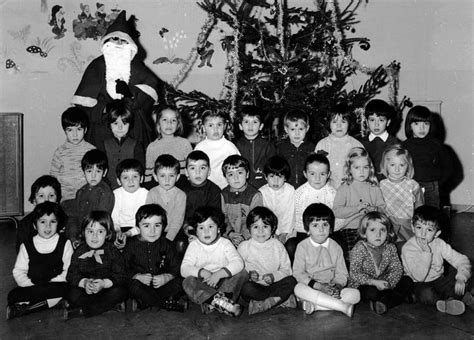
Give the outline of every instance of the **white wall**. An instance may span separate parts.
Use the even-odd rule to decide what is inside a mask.
[[[386,64],[395,59],[402,63],[400,93],[416,100],[443,100],[442,112],[447,128],[447,141],[456,151],[464,166],[465,180],[452,194],[453,204],[473,205],[474,174],[473,109],[472,99],[473,87],[473,3],[469,0],[432,1],[428,0],[374,0],[360,8],[356,35],[370,37],[372,48],[367,52],[354,48],[355,57],[366,65],[375,66],[382,63]],[[79,2],[45,0],[49,7],[47,12],[40,12],[40,1],[14,0],[3,0],[0,5],[0,53],[3,65],[0,71],[0,111],[24,112],[25,198],[29,197],[29,187],[37,177],[49,171],[50,161],[55,148],[64,141],[64,135],[60,126],[60,115],[68,105],[82,74],[73,68],[59,69],[58,64],[62,57],[68,59],[83,69],[90,59],[99,54],[99,43],[91,39],[79,43],[80,49],[73,54],[71,48],[78,41],[72,35],[72,21],[79,13]],[[129,14],[134,14],[139,18],[138,27],[142,34],[141,41],[148,53],[147,64],[157,74],[165,80],[172,80],[180,65],[170,64],[153,65],[153,60],[160,56],[175,56],[186,58],[205,20],[205,14],[192,0],[161,0],[109,1],[105,2],[107,12],[118,3]],[[195,68],[181,88],[185,90],[197,89],[216,97],[220,92],[225,59],[219,41],[223,33],[215,29],[210,39],[217,48],[212,61],[214,68]],[[33,43],[36,37],[44,38],[53,36],[47,22],[51,7],[59,3],[65,8],[67,33],[64,38],[52,41],[53,48],[46,59],[25,52],[26,47]],[[166,36],[170,38],[177,32],[183,32],[187,35],[172,50],[165,50],[163,40],[157,33],[164,26],[170,31]],[[17,72],[7,71],[4,65],[7,58],[13,59],[21,69]],[[31,32],[24,41],[16,34],[27,25],[31,25]],[[312,6],[313,0],[289,2]],[[31,210],[31,205],[25,201],[25,211]],[[95,13],[95,2],[90,1],[91,7]]]

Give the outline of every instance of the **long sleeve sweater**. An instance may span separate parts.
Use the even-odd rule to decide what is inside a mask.
[[[61,185],[62,200],[74,199],[77,191],[86,184],[86,181],[84,173],[81,167],[81,161],[85,153],[95,148],[95,146],[83,140],[77,145],[67,142],[57,148],[54,153],[51,164],[50,175],[56,177]]]
[[[263,275],[268,274],[273,274],[274,280],[276,282],[292,274],[290,259],[284,245],[278,240],[274,238],[271,238],[263,243],[258,242],[252,239],[243,242],[239,245],[238,250],[243,259],[245,264],[245,268],[248,272],[255,271],[259,274],[259,284],[267,285],[262,278]]]
[[[21,244],[13,270],[13,276],[18,286],[23,287],[33,286],[33,283],[28,276],[29,264],[29,258],[28,253],[24,244]],[[33,245],[40,254],[47,254],[52,252],[55,250],[59,240],[59,235],[57,234],[48,239],[41,238],[37,235],[33,237]],[[63,270],[57,277],[52,278],[50,282],[65,282],[68,269],[70,265],[73,249],[70,241],[67,239],[62,256]]]
[[[181,173],[184,174],[185,165],[188,154],[192,151],[192,147],[188,140],[179,136],[175,136],[171,138],[164,138],[158,139],[149,144],[146,150],[146,176],[151,177],[154,171],[154,167],[157,157],[163,154],[169,154],[176,158],[180,163]]]
[[[403,268],[396,249],[395,245],[391,243],[386,243],[380,247],[382,247],[382,258],[379,266],[377,266],[373,256],[368,248],[371,246],[361,239],[354,247],[351,252],[350,261],[350,276],[349,287],[356,288],[362,285],[367,285],[372,280],[386,280],[389,284],[390,288],[394,288],[399,281],[403,273]]]
[[[112,218],[114,225],[115,230],[120,230],[120,227],[126,227],[128,226],[133,227],[136,223],[135,219],[135,215],[137,211],[141,206],[145,204],[148,193],[148,190],[143,188],[139,188],[136,192],[132,193],[127,192],[123,187],[121,187],[114,190],[115,203],[112,212]]]
[[[284,233],[292,233],[294,225],[295,201],[295,189],[291,184],[286,183],[278,190],[273,190],[266,184],[258,190],[262,193],[263,205],[274,212],[278,219],[278,226],[276,232],[277,235]]]
[[[176,187],[171,188],[170,190],[166,190],[158,186],[151,189],[148,193],[146,200],[146,204],[150,204],[153,203],[158,204],[166,210],[168,224],[165,230],[167,240],[173,241],[183,225],[186,205],[186,195],[183,191]]]
[[[411,237],[402,248],[401,256],[405,274],[409,276],[416,282],[430,282],[435,280],[443,275],[444,269],[443,261],[445,260],[457,270],[456,280],[467,281],[471,276],[471,265],[468,257],[456,251],[448,244],[440,238],[435,238],[429,245],[432,252],[424,252],[418,244],[415,237]]]
[[[293,275],[299,283],[308,284],[311,279],[318,281],[319,274],[323,271],[332,271],[333,274],[329,281],[320,283],[327,283],[331,282],[344,287],[347,283],[348,279],[348,272],[344,260],[342,248],[333,240],[329,238],[327,240],[324,244],[319,245],[313,242],[310,237],[309,237],[299,243],[296,250],[293,266]],[[319,256],[318,247],[326,247],[329,253],[330,259],[330,263],[321,263]]]
[[[187,249],[181,264],[181,275],[185,278],[190,276],[199,277],[199,272],[201,269],[205,269],[213,273],[223,268],[232,276],[238,273],[244,269],[244,262],[234,246],[228,239],[219,236],[219,239],[210,245],[204,244],[198,240],[195,240],[190,243]]]
[[[381,212],[385,212],[386,205],[380,189],[377,185],[373,185],[368,182],[362,182],[354,181],[350,184],[344,183],[337,190],[333,206],[333,210],[336,218],[345,219],[341,224],[341,229],[358,229],[360,221],[365,214],[364,212],[359,211],[359,203],[366,202],[373,206],[377,207],[377,210]]]

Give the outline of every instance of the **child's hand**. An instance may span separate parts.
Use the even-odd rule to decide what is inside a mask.
[[[418,245],[419,245],[423,252],[431,252],[431,249],[427,241],[424,239],[416,237],[416,241]]]
[[[120,232],[117,232],[115,241],[114,242],[115,247],[120,250],[124,248],[126,244],[126,240],[127,238],[126,234],[119,231]]]
[[[94,294],[96,294],[100,292],[101,290],[105,288],[105,281],[102,279],[97,279],[93,281],[94,289]]]
[[[219,282],[221,278],[217,271],[216,273],[210,274],[212,275],[202,281],[212,288],[216,288],[218,283]]]
[[[259,278],[259,275],[257,271],[251,270],[249,273],[249,275],[250,281],[257,282]]]
[[[367,202],[361,202],[357,207],[359,212],[363,212],[368,210],[366,209],[371,205]]]
[[[92,279],[85,279],[84,286],[86,293],[90,295],[90,294],[94,294],[95,289],[94,280]]]
[[[75,239],[77,240],[72,240],[72,246],[74,250],[78,248],[80,244],[80,240],[79,240]]]
[[[188,243],[190,243],[195,240],[198,239],[197,236],[193,235],[190,235],[188,238]]]
[[[229,234],[229,237],[231,241],[234,245],[236,247],[238,247],[240,243],[244,240],[243,236],[239,233],[235,232],[233,232]]]
[[[274,278],[273,274],[269,273],[270,274],[264,274],[262,277],[263,281],[267,284],[270,285],[274,282]]]
[[[286,244],[285,243],[287,239],[288,233],[280,233],[282,234],[278,235],[278,238],[282,244]]]
[[[342,288],[339,285],[332,283],[329,284],[330,288],[330,292],[329,290],[331,296],[339,299],[340,297],[340,293]]]
[[[376,287],[379,291],[385,290],[389,288],[389,283],[387,281],[383,280],[372,280],[371,284]]]
[[[153,288],[158,288],[166,284],[166,278],[165,274],[161,274],[159,275],[155,275],[152,280]]]
[[[463,296],[465,292],[465,287],[466,283],[465,282],[460,280],[456,280],[455,284],[454,289],[455,294],[459,296]]]
[[[204,280],[210,277],[212,274],[211,272],[205,269],[201,269],[199,273],[200,277]]]
[[[367,212],[371,212],[379,210],[378,209],[378,207],[373,205],[370,205],[366,208]]]
[[[136,274],[133,278],[139,281],[145,285],[148,286],[150,285],[153,277],[152,276],[150,273],[143,274],[139,273],[140,274]]]

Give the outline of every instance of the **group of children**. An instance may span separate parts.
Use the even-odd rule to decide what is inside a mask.
[[[238,125],[243,134],[235,145],[224,136],[229,123],[222,112],[205,111],[201,119],[206,138],[194,147],[181,136],[183,125],[177,108],[160,107],[155,117],[159,138],[145,149],[127,133],[134,119],[125,102],[115,101],[107,109],[107,117],[113,137],[96,147],[84,141],[88,126],[87,117],[79,108],[70,108],[62,114],[62,123],[67,141],[55,151],[50,175],[43,176],[33,183],[30,200],[35,206],[33,212],[22,219],[17,236],[18,255],[13,272],[18,286],[8,296],[7,319],[54,306],[62,299],[65,320],[78,315],[91,316],[110,310],[125,310],[125,301],[131,297],[133,311],[151,307],[177,311],[187,310],[189,300],[200,305],[204,314],[214,310],[235,316],[242,314],[242,304],[247,306],[249,314],[259,313],[276,306],[295,308],[298,304],[309,314],[316,310],[337,310],[351,317],[360,299],[369,301],[371,309],[380,314],[406,300],[436,305],[439,311],[455,315],[462,314],[466,305],[472,305],[471,266],[468,258],[454,250],[440,238],[439,183],[444,178],[442,145],[428,135],[432,114],[424,107],[416,106],[409,111],[406,121],[407,140],[401,144],[386,132],[392,118],[392,108],[381,99],[367,103],[365,114],[370,134],[359,141],[349,135],[351,120],[350,110],[342,106],[335,108],[328,122],[330,134],[316,145],[305,138],[309,128],[309,118],[303,111],[293,110],[284,116],[284,129],[288,137],[275,146],[259,135],[264,125],[261,111],[253,106],[243,106]],[[452,266],[443,272],[444,259]],[[405,245],[399,251],[394,243]]]

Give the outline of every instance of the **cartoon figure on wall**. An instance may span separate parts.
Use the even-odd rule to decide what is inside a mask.
[[[97,40],[101,35],[97,28],[98,24],[97,19],[92,17],[89,5],[81,3],[80,6],[81,12],[78,16],[73,22],[73,31],[76,38],[80,40],[84,40],[88,38],[93,38],[91,39]]]
[[[214,46],[211,42],[207,41],[206,42],[203,47],[199,48],[198,49],[197,51],[200,56],[201,63],[197,67],[201,68],[206,65],[209,67],[212,67],[211,60],[212,57],[214,53]]]
[[[134,123],[130,130],[130,136],[141,142],[144,147],[156,138],[156,131],[152,116],[153,105],[164,95],[164,84],[143,62],[137,55],[141,55],[137,38],[139,34],[135,27],[135,20],[133,15],[127,22],[125,18],[126,14],[123,10],[108,28],[106,33],[101,40],[101,50],[103,54],[92,61],[87,68],[70,104],[81,106],[88,114],[90,125],[85,139],[96,146],[111,135],[105,116],[104,110],[107,104],[116,99],[122,99],[128,94],[131,101],[131,110],[134,116]]]
[[[100,35],[104,35],[106,31],[109,24],[109,19],[108,21],[107,15],[105,11],[105,5],[102,3],[96,3],[96,7],[97,9],[95,13],[95,18],[97,25],[97,30]]]
[[[55,39],[59,39],[63,37],[64,37],[64,33],[68,30],[64,27],[65,23],[65,17],[64,19],[65,12],[62,6],[58,5],[53,5],[51,13],[51,17],[49,23],[50,26],[53,26],[52,31],[55,35]]]

